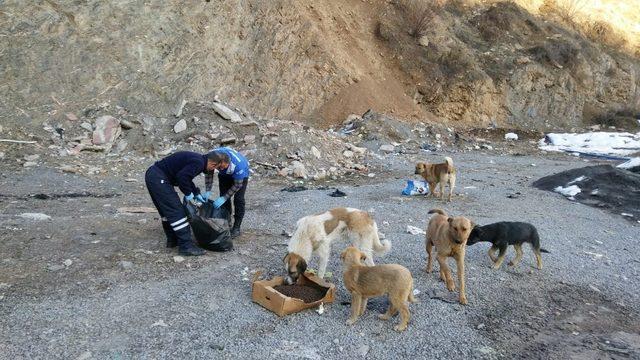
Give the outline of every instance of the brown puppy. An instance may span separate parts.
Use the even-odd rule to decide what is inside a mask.
[[[447,264],[447,257],[453,257],[456,261],[458,278],[460,289],[459,300],[461,304],[467,304],[465,292],[464,263],[466,243],[473,227],[473,223],[468,219],[464,217],[450,217],[443,211],[439,209],[433,209],[428,212],[430,214],[437,213],[430,219],[426,233],[426,249],[428,256],[428,260],[426,271],[430,273],[432,270],[432,247],[435,246],[437,252],[436,256],[440,266],[440,279],[446,282],[446,286],[449,291],[455,291],[455,284],[452,278],[451,271]]]
[[[415,173],[421,175],[429,185],[429,190],[432,196],[436,197],[436,184],[440,184],[440,198],[444,201],[444,192],[445,184],[449,184],[449,190],[448,201],[451,201],[456,179],[456,171],[451,158],[446,156],[444,163],[433,164],[420,162],[416,164]]]
[[[345,287],[352,294],[351,309],[351,317],[346,321],[347,325],[353,325],[359,316],[363,314],[366,308],[368,298],[388,294],[390,305],[386,313],[378,316],[383,320],[388,320],[399,311],[401,319],[399,324],[393,328],[397,331],[405,331],[410,315],[406,301],[415,302],[413,295],[413,281],[410,271],[401,265],[393,264],[388,264],[372,266],[365,266],[361,261],[366,260],[366,255],[351,245],[341,255],[345,271],[343,277]]]

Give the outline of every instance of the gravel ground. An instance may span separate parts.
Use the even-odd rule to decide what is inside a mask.
[[[175,263],[175,252],[164,249],[163,233],[155,214],[121,215],[115,210],[122,206],[152,206],[142,181],[143,169],[137,169],[140,183],[104,176],[99,181],[42,167],[2,173],[0,187],[0,359],[89,358],[127,359],[154,358],[339,359],[347,356],[377,358],[419,357],[430,358],[640,358],[639,251],[640,225],[617,215],[566,200],[560,195],[531,188],[530,183],[543,176],[585,165],[582,159],[553,155],[502,156],[478,153],[451,154],[458,168],[457,194],[451,204],[427,198],[399,196],[405,179],[413,177],[413,159],[389,156],[389,171],[364,180],[344,181],[336,185],[349,196],[342,198],[328,197],[329,189],[291,193],[278,191],[287,184],[276,181],[250,182],[245,232],[231,253],[216,253]],[[250,301],[250,273],[260,268],[267,278],[281,273],[287,238],[280,233],[290,231],[299,217],[338,206],[356,207],[373,212],[380,229],[393,244],[391,252],[376,262],[402,264],[412,272],[420,303],[410,304],[411,322],[403,334],[391,330],[398,317],[385,323],[375,317],[388,306],[385,298],[371,300],[367,311],[353,327],[346,326],[350,297],[342,285],[339,253],[347,244],[334,242],[329,269],[337,286],[337,300],[321,315],[311,310],[280,318]],[[552,253],[543,255],[544,269],[536,271],[532,251],[527,247],[519,267],[490,270],[486,244],[476,244],[467,250],[467,307],[456,303],[457,293],[448,293],[435,273],[425,274],[424,236],[407,234],[406,225],[425,227],[428,209],[439,207],[454,215],[464,215],[481,225],[506,219],[532,222],[540,232],[543,247]],[[26,196],[33,193],[66,194],[73,192],[88,192],[82,196],[41,200]],[[53,217],[47,221],[26,220],[15,215],[27,212],[41,212]]]

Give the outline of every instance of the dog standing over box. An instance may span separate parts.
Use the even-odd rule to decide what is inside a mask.
[[[432,254],[433,246],[436,246],[436,258],[440,266],[440,279],[446,282],[446,286],[449,291],[455,291],[455,284],[452,277],[450,268],[447,264],[448,257],[452,257],[456,260],[458,280],[460,289],[459,298],[460,303],[466,305],[467,301],[465,291],[465,248],[467,240],[473,227],[472,221],[462,216],[454,217],[449,217],[443,210],[437,209],[432,209],[427,213],[436,215],[432,216],[428,224],[426,235],[426,249],[428,256],[426,271],[432,273]]]
[[[373,252],[380,254],[388,252],[392,244],[387,240],[379,240],[377,225],[369,213],[358,209],[341,207],[332,209],[320,214],[303,217],[297,221],[296,229],[288,244],[288,253],[284,259],[285,268],[288,274],[286,280],[288,284],[295,283],[298,277],[304,273],[313,254],[319,256],[318,277],[323,278],[325,273],[330,253],[331,244],[334,240],[346,238],[350,240],[352,244],[367,256],[366,265],[374,266],[373,257]]]
[[[400,313],[400,323],[393,328],[397,331],[405,331],[410,317],[407,301],[415,302],[413,295],[413,280],[409,270],[399,264],[386,264],[374,266],[364,266],[361,261],[367,261],[367,256],[351,245],[341,255],[344,268],[343,279],[345,287],[351,294],[352,298],[351,305],[351,317],[346,321],[347,325],[353,325],[366,309],[368,298],[373,297],[388,295],[390,304],[385,314],[380,314],[379,319],[388,320],[396,313]]]
[[[444,193],[445,185],[448,184],[449,190],[448,201],[451,201],[456,179],[456,170],[450,157],[445,157],[445,162],[443,163],[434,164],[422,162],[417,163],[415,169],[415,174],[421,175],[429,185],[429,190],[432,196],[436,197],[436,185],[440,184],[440,198],[444,201]]]

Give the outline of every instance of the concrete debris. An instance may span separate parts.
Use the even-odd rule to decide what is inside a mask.
[[[121,131],[120,121],[112,116],[106,115],[98,118],[95,123],[95,130],[93,131],[92,144],[95,145],[105,145],[108,149],[120,135]]]
[[[212,105],[213,109],[223,118],[232,122],[233,123],[238,123],[242,122],[242,118],[239,115],[229,108],[221,103],[217,102],[213,102]]]
[[[175,124],[173,129],[176,134],[184,131],[187,130],[187,123],[185,119],[181,119],[176,123]]]
[[[25,219],[40,221],[49,220],[51,220],[51,216],[41,213],[23,213],[18,216]]]

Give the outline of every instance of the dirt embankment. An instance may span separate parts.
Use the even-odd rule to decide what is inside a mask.
[[[0,117],[7,128],[65,120],[68,114],[82,118],[86,108],[109,102],[135,112],[165,116],[184,100],[194,101],[217,96],[258,116],[288,118],[323,127],[342,122],[350,113],[361,114],[370,108],[405,120],[448,122],[456,126],[482,126],[493,123],[512,127],[541,129],[578,126],[594,122],[634,124],[633,118],[640,112],[640,68],[638,60],[593,42],[582,35],[540,15],[533,15],[511,2],[494,5],[465,5],[464,1],[447,2],[443,8],[429,12],[427,26],[416,33],[410,3],[425,4],[429,1],[350,1],[320,2],[306,1],[188,2],[171,0],[158,4],[121,1],[83,3],[46,0],[31,3],[8,1],[0,12],[3,79],[0,89]]]

